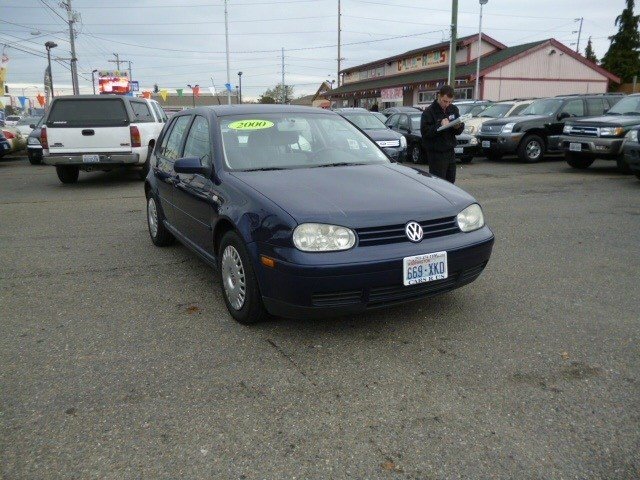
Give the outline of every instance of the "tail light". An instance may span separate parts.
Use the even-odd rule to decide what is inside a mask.
[[[3,132],[4,136],[8,139],[14,139],[16,135],[11,132],[6,130],[3,130]]]
[[[47,130],[45,126],[44,125],[41,129],[40,138],[40,142],[42,146],[43,149],[47,149],[48,151],[48,145]]]
[[[141,140],[140,133],[137,126],[130,126],[130,130],[131,144],[132,147],[141,147]]]

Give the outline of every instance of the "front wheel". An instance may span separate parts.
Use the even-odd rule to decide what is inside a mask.
[[[228,231],[222,238],[218,254],[219,264],[218,273],[220,284],[222,288],[222,294],[228,311],[235,320],[243,324],[253,324],[268,319],[268,314],[263,303],[251,260],[241,237],[235,231]]]
[[[565,152],[565,160],[572,168],[581,169],[585,169],[589,168],[594,161],[594,158],[586,157],[578,155],[574,153],[569,152]]]
[[[56,165],[56,171],[57,175],[60,181],[65,184],[71,184],[77,182],[79,175],[79,167],[75,166],[63,165]]]
[[[540,136],[533,134],[526,136],[520,143],[518,150],[518,155],[521,160],[528,163],[534,163],[543,160],[545,145],[544,141]]]
[[[409,157],[411,161],[415,164],[419,164],[423,163],[424,155],[420,146],[416,144],[414,144],[414,145],[410,147]]]

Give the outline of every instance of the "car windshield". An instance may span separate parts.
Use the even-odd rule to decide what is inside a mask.
[[[364,113],[359,114],[352,113],[343,114],[344,117],[353,123],[360,128],[364,130],[383,130],[387,128],[377,117],[372,114]]]
[[[471,112],[472,110],[476,105],[474,104],[462,104],[460,105],[456,105],[458,108],[460,115],[464,115]]]
[[[618,115],[640,115],[640,96],[630,96],[623,99],[618,102],[609,110],[608,110],[607,114]]]
[[[522,111],[521,115],[537,115],[550,116],[554,115],[562,104],[562,99],[542,99],[534,102]]]
[[[419,132],[420,130],[421,119],[421,115],[412,115],[411,117],[410,115],[411,123],[411,127],[412,131],[416,131]]]
[[[229,170],[240,171],[249,171],[373,164],[387,164],[391,162],[372,140],[339,115],[294,113],[238,115],[221,117],[220,124],[224,149],[226,166]]]
[[[37,125],[40,121],[42,117],[26,117],[18,121],[18,125],[28,125],[35,124]]]
[[[478,115],[479,117],[496,118],[500,118],[504,117],[511,108],[513,108],[514,104],[495,104],[488,107]]]

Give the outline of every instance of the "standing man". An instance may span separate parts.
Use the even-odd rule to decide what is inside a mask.
[[[423,111],[421,118],[421,130],[423,149],[426,153],[429,165],[429,172],[454,184],[456,175],[456,163],[454,149],[456,145],[456,135],[463,131],[464,123],[437,132],[439,127],[448,125],[452,121],[460,117],[458,108],[452,103],[454,98],[454,89],[449,85],[444,85],[439,91],[436,100]]]

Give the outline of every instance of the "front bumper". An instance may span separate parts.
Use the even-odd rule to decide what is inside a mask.
[[[622,153],[622,149],[624,142],[624,138],[614,138],[583,136],[576,136],[564,135],[560,137],[560,147],[563,151],[606,159],[616,159]],[[571,144],[580,144],[580,151],[570,149]]]
[[[276,268],[267,268],[257,262],[257,274],[263,300],[268,311],[274,315],[293,318],[311,318],[346,315],[421,299],[433,295],[450,291],[472,282],[479,276],[489,260],[495,237],[487,226],[477,231],[436,238],[416,244],[409,243],[359,247],[349,251],[332,254],[301,254],[263,244],[254,246],[254,255],[264,254],[276,259]],[[403,258],[409,256],[447,250],[449,275],[446,279],[405,287],[402,280]],[[318,261],[325,255],[332,256],[334,260],[340,254],[348,263],[319,264]],[[300,260],[315,261],[307,264],[295,263],[284,260],[290,252]]]
[[[44,155],[43,159],[45,164],[50,165],[75,165],[89,167],[97,167],[105,165],[113,166],[122,165],[134,165],[140,163],[140,155],[136,153],[123,154],[119,153],[98,153],[99,157],[99,162],[83,162],[83,154],[74,154],[70,155],[64,154],[54,154]]]
[[[629,165],[630,169],[635,173],[640,173],[640,143],[627,141],[624,145],[623,149],[624,157],[625,162]]]
[[[465,134],[457,136],[457,142],[454,148],[455,156],[456,158],[469,157],[477,156],[481,154],[482,150],[479,143],[478,139],[474,136],[469,134]]]
[[[516,133],[508,133],[490,134],[482,133],[477,136],[483,154],[514,154],[517,152],[518,146],[524,134],[520,132]]]

